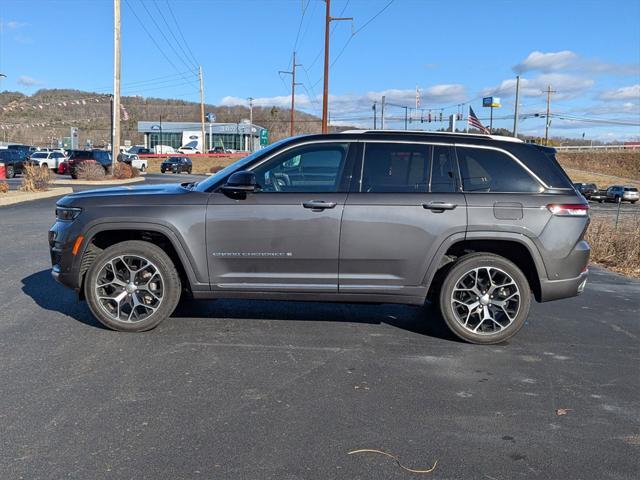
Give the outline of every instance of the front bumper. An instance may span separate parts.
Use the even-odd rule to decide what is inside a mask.
[[[582,293],[586,285],[588,277],[588,269],[585,269],[580,275],[574,278],[557,280],[540,279],[541,295],[540,301],[545,302],[564,298],[568,298],[576,296]]]

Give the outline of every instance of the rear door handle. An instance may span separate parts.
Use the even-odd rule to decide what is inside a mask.
[[[424,209],[427,209],[438,212],[437,211],[441,212],[445,210],[452,210],[456,208],[457,204],[452,203],[440,202],[430,202],[426,203],[423,203],[422,205]]]
[[[334,208],[337,204],[336,202],[329,202],[313,200],[311,201],[307,201],[302,204],[304,208],[312,209],[315,210],[319,210],[330,209]]]

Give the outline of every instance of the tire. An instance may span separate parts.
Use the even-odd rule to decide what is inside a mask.
[[[161,169],[161,173],[164,174],[165,172],[165,170],[163,169]]]
[[[44,163],[40,165],[40,167],[46,169],[48,168],[48,164],[46,163]]]
[[[6,168],[5,172],[6,174],[6,178],[9,179],[14,178],[16,174],[15,173],[15,168],[11,165],[7,165]]]
[[[141,172],[145,172],[146,168],[144,164],[142,166],[141,164],[140,171]]]
[[[122,242],[107,248],[98,255],[87,272],[84,281],[84,294],[91,312],[103,325],[114,330],[128,332],[140,332],[152,329],[171,315],[178,303],[181,295],[181,281],[173,262],[161,248],[148,242],[135,240]],[[146,280],[146,288],[136,288]],[[112,296],[114,300],[104,300]],[[118,275],[113,275],[114,268]],[[98,280],[102,286],[98,287]]]
[[[439,307],[445,322],[454,334],[467,342],[479,344],[494,344],[502,342],[512,337],[522,328],[528,316],[531,300],[530,286],[524,274],[514,263],[498,255],[487,253],[475,253],[461,257],[448,272],[442,284],[439,296]],[[493,284],[488,283],[490,273]],[[495,302],[501,302],[504,306],[498,306]],[[492,319],[484,317],[488,314]],[[478,292],[477,297],[473,289]]]

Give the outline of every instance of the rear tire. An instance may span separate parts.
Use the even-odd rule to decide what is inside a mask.
[[[5,171],[7,179],[10,179],[15,177],[15,170],[13,166],[11,165],[7,165],[6,167],[6,171]]]
[[[440,310],[445,321],[454,334],[467,342],[479,344],[494,344],[502,342],[516,334],[523,326],[528,316],[531,300],[531,292],[527,279],[520,269],[512,262],[503,257],[488,253],[474,253],[463,257],[457,261],[447,274],[442,284],[439,296]]]
[[[122,242],[107,248],[98,255],[85,276],[84,287],[85,298],[92,313],[103,325],[114,330],[129,332],[140,332],[152,329],[172,314],[179,301],[181,293],[181,281],[173,262],[161,248],[149,242],[135,240]]]

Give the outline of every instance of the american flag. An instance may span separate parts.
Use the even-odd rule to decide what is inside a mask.
[[[477,129],[486,134],[490,134],[489,129],[482,125],[482,124],[475,114],[472,108],[470,107],[469,106],[468,125]]]

